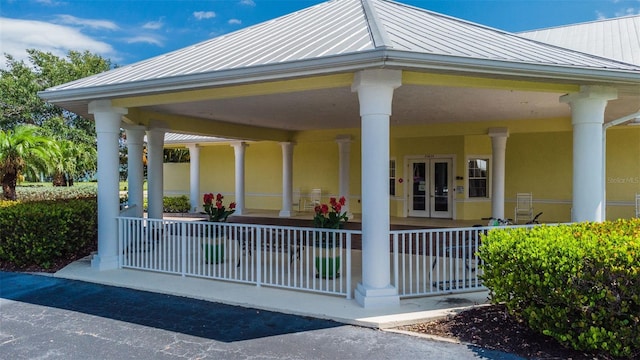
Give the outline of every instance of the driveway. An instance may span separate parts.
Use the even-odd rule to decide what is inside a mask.
[[[520,359],[512,355],[458,344],[435,341],[399,334],[346,325],[330,321],[233,306],[192,299],[38,275],[0,272],[0,358],[9,359],[268,359]]]

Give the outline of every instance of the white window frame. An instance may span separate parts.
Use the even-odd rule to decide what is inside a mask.
[[[483,201],[484,200],[490,200],[492,196],[491,190],[492,188],[491,183],[492,179],[491,175],[492,163],[492,159],[490,155],[468,155],[465,159],[465,188],[465,198],[471,200]],[[486,184],[487,188],[486,191],[487,197],[470,197],[470,181],[471,179],[469,175],[469,162],[472,160],[483,160],[487,161],[487,169]]]

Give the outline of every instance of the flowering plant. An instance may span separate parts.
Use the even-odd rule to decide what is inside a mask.
[[[229,210],[226,210],[224,206],[222,201],[224,197],[219,193],[214,197],[214,193],[208,193],[210,194],[205,194],[203,199],[204,205],[204,209],[206,213],[209,217],[209,221],[214,222],[225,222],[229,215],[233,214],[235,211],[236,204],[233,202],[229,204]]]
[[[342,208],[345,206],[346,200],[343,196],[338,200],[332,197],[329,205],[325,204],[320,204],[315,207],[314,226],[318,228],[340,229],[348,220],[347,211],[342,212]]]

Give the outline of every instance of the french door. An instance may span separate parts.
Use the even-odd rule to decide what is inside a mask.
[[[409,159],[408,163],[409,169],[408,183],[409,191],[409,216],[439,218],[452,218],[452,202],[453,198],[452,179],[452,158],[432,158],[426,159],[422,158],[420,159]]]

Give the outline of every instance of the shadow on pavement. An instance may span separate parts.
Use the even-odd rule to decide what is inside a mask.
[[[336,322],[216,303],[182,297],[154,293],[44,276],[19,273],[0,272],[0,297],[5,299],[78,312],[97,316],[225,342],[232,342],[344,326]]]

